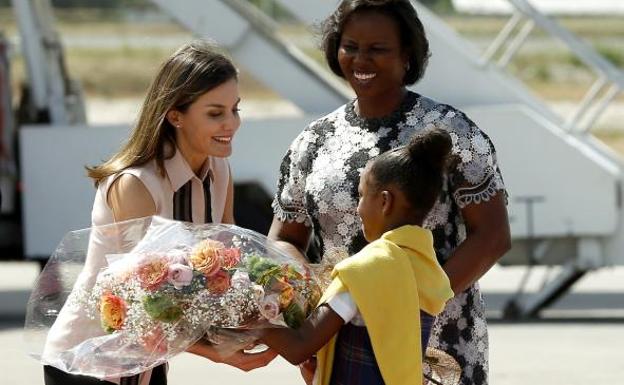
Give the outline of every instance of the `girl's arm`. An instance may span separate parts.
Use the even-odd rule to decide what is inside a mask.
[[[246,353],[242,350],[236,352],[227,358],[223,358],[220,353],[216,350],[214,346],[205,340],[201,339],[189,348],[187,352],[206,358],[217,363],[223,363],[237,368],[246,372],[258,368],[266,366],[269,363],[277,356],[277,352],[270,349],[263,352],[255,353]]]
[[[344,324],[344,320],[333,310],[326,304],[322,304],[310,315],[300,328],[296,329],[287,328],[271,329],[267,329],[260,340],[293,364],[298,365],[309,359],[325,345],[329,342],[332,337],[337,334],[339,330]]]

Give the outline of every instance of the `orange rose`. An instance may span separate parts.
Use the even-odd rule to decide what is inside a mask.
[[[166,260],[162,258],[159,259],[151,260],[141,263],[138,268],[137,271],[138,280],[143,288],[149,290],[156,290],[166,279],[168,275],[168,264]]]
[[[190,257],[190,263],[193,268],[202,272],[206,277],[210,277],[216,274],[222,268],[222,259],[219,253],[224,249],[224,245],[220,242],[207,240],[198,244]]]
[[[112,294],[108,293],[101,296],[100,301],[101,325],[107,332],[111,333],[116,330],[119,330],[123,326],[126,314],[126,305],[123,299]]]
[[[213,294],[222,294],[226,292],[230,288],[231,284],[231,280],[230,276],[227,272],[223,270],[219,270],[217,273],[207,278],[206,284],[206,288]]]

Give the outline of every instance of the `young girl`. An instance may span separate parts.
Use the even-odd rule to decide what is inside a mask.
[[[213,46],[199,39],[183,46],[164,62],[148,91],[137,122],[127,143],[107,161],[100,165],[86,168],[97,188],[92,213],[92,226],[100,226],[131,219],[157,215],[172,219],[196,223],[233,223],[233,185],[228,159],[232,151],[232,140],[240,125],[239,105],[238,73],[233,63]],[[64,306],[49,332],[43,356],[45,385],[125,384],[162,385],[167,383],[166,364],[132,377],[101,379],[70,374],[62,358],[63,354],[91,335],[92,331],[101,329],[76,310]],[[84,268],[75,287],[83,286],[92,287],[100,269],[106,266],[105,256],[114,243],[94,227]],[[193,353],[246,370],[266,365],[275,357],[273,352],[246,354],[241,351],[224,360],[213,347],[199,342],[188,350]]]
[[[361,217],[363,233],[370,244],[358,253],[335,266],[332,282],[324,294],[320,305],[299,329],[269,329],[262,338],[263,342],[294,364],[301,364],[318,351],[318,360],[314,383],[321,385],[357,384],[362,385],[376,384],[407,385],[422,384],[422,361],[414,357],[423,357],[434,316],[442,311],[447,300],[453,297],[448,278],[436,259],[431,232],[420,227],[441,191],[446,160],[452,146],[451,138],[444,130],[434,129],[414,138],[407,146],[384,153],[368,164],[360,176],[358,213]]]

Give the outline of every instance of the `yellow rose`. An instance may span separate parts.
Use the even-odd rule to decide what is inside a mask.
[[[289,285],[286,285],[282,290],[279,296],[280,306],[281,310],[286,308],[290,305],[294,298],[295,292],[293,287]]]
[[[126,313],[126,305],[122,298],[116,296],[111,294],[105,294],[100,298],[101,325],[107,332],[111,333],[122,328],[125,319]]]
[[[220,242],[206,240],[198,244],[190,257],[190,263],[193,268],[202,272],[205,276],[209,277],[214,275],[219,272],[222,266],[222,259],[219,252],[224,249],[224,245]]]

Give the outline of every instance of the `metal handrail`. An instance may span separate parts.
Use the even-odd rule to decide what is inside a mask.
[[[526,0],[507,0],[516,10],[509,21],[482,56],[482,63],[486,64],[493,60],[497,53],[509,40],[513,39],[496,64],[500,67],[505,67],[516,53],[534,26],[539,27],[566,45],[580,60],[597,74],[598,78],[589,89],[579,104],[575,113],[567,120],[565,125],[570,131],[579,132],[585,132],[593,126],[616,96],[624,89],[624,72],[602,56],[592,47],[583,41],[571,32],[544,15]],[[528,20],[513,38],[512,31],[520,24],[523,19]]]

